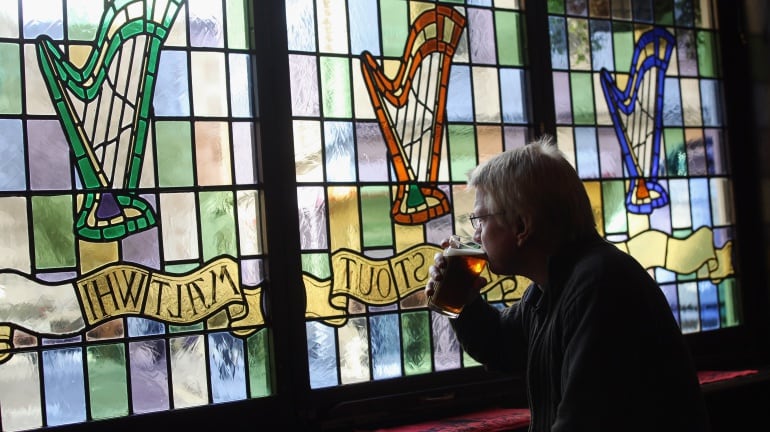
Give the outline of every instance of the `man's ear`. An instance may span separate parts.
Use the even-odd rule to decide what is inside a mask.
[[[531,234],[532,230],[532,221],[530,217],[526,215],[519,214],[515,217],[514,224],[514,236],[516,240],[517,246],[521,246],[525,244],[528,240]]]

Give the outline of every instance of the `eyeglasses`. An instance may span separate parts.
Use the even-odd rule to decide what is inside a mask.
[[[488,217],[493,216],[504,214],[504,212],[498,212],[496,213],[492,213],[481,215],[477,215],[471,214],[469,217],[471,224],[474,229],[478,229],[481,225],[481,220]]]

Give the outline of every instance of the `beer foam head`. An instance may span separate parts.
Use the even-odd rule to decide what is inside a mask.
[[[466,256],[470,255],[482,257],[486,254],[482,249],[468,248],[447,248],[444,252],[444,256]]]

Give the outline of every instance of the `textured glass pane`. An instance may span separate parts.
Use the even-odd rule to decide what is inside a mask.
[[[248,48],[248,41],[249,35],[247,25],[247,20],[245,15],[247,4],[247,0],[226,0],[227,47],[235,49],[243,49]]]
[[[592,89],[592,78],[590,74],[575,72],[570,75],[570,83],[572,91],[572,109],[574,117],[573,120],[575,124],[595,124],[594,99]]]
[[[287,0],[286,7],[288,46],[289,50],[294,50],[311,51],[315,50],[315,21],[313,5],[313,0]]]
[[[699,282],[699,295],[701,315],[702,330],[712,330],[720,328],[720,321],[718,293],[717,286],[709,281]]]
[[[160,205],[162,221],[165,228],[163,232],[163,242],[164,256],[169,260],[197,259],[199,255],[198,246],[198,234],[196,228],[198,218],[193,194],[187,193],[167,193],[160,196]]]
[[[549,33],[551,45],[551,61],[553,69],[565,69],[569,67],[568,59],[567,36],[565,19],[561,17],[549,17]]]
[[[158,76],[153,103],[156,114],[164,116],[187,116],[190,112],[190,100],[188,76],[187,72],[188,66],[188,60],[187,56],[184,52],[172,51],[167,51],[161,56]]]
[[[354,151],[353,128],[351,123],[347,122],[336,122],[332,121],[324,123],[324,149],[325,159],[324,164],[327,169],[327,181],[332,182],[343,182],[355,180],[355,156]]]
[[[208,382],[206,371],[203,336],[188,336],[170,339],[171,371],[175,378],[172,383],[174,408],[181,408],[204,405],[208,400]]]
[[[726,327],[735,326],[740,324],[739,308],[740,302],[740,294],[735,279],[730,278],[723,281],[719,284],[718,294],[720,301],[721,326]]]
[[[378,125],[369,123],[364,124],[356,123],[356,137],[358,160],[358,172],[359,180],[363,182],[369,182],[386,181],[389,174],[389,162],[387,158],[387,150],[381,134]]]
[[[473,127],[457,125],[458,126],[450,126],[448,131],[451,147],[450,162],[452,166],[452,171],[458,176],[453,180],[460,181],[467,179],[467,173],[477,164],[476,143]]]
[[[130,374],[132,398],[132,408],[134,412],[141,413],[159,411],[168,409],[170,405],[168,385],[167,352],[165,343],[160,340],[150,340],[139,342],[129,343],[130,361]]]
[[[82,349],[76,348],[62,348],[43,352],[43,363],[46,419],[49,426],[62,425],[86,421],[85,392]]]
[[[57,121],[36,120],[27,122],[28,141],[30,185],[31,189],[44,190],[62,190],[71,188],[71,168],[67,156],[69,151],[66,141],[62,135]]]
[[[337,373],[337,360],[335,332],[333,328],[314,322],[306,322],[307,345],[310,379],[310,388],[319,388],[333,386],[338,384]]]
[[[503,121],[507,123],[524,123],[528,120],[527,109],[527,82],[524,71],[520,69],[500,69],[500,89],[502,101]]]
[[[363,231],[364,243],[366,247],[383,246],[392,244],[392,233],[389,228],[388,219],[390,204],[390,199],[389,188],[377,186],[378,187],[363,187],[361,190],[361,214],[363,226]]]
[[[3,156],[0,160],[0,190],[5,191],[24,190],[26,186],[26,180],[24,174],[24,158],[22,122],[18,120],[8,120],[0,119],[0,152]]]
[[[690,197],[689,182],[686,180],[671,180],[669,183],[669,190],[671,197],[671,213],[673,226],[675,229],[692,227],[692,222],[690,208]]]
[[[250,69],[251,68],[249,55],[233,54],[228,57],[229,63],[229,77],[228,84],[230,88],[231,100],[231,108],[233,117],[249,117],[252,115],[251,106],[252,102],[251,93],[251,81],[252,77]]]
[[[626,212],[623,206],[623,196],[625,192],[625,187],[624,182],[614,181],[612,182],[605,182],[602,189],[603,209],[603,215],[605,222],[604,230],[606,234],[619,233],[625,232],[627,229]]]
[[[17,38],[19,29],[19,17],[18,12],[19,2],[7,2],[1,10],[0,8],[0,37]]]
[[[400,328],[398,322],[398,317],[394,314],[389,314],[385,315],[378,315],[370,317],[370,330],[371,342],[373,379],[382,379],[400,376],[401,372],[401,353],[399,341]]]
[[[264,329],[257,332],[247,339],[248,349],[248,366],[250,393],[250,397],[255,397],[266,396],[272,394],[270,359],[268,335],[267,330]]]
[[[359,53],[366,50],[372,52],[375,56],[380,54],[377,35],[379,34],[379,23],[377,15],[377,0],[358,0],[353,2],[348,2],[348,10],[350,26],[350,37],[351,51],[354,53]]]
[[[190,65],[193,92],[192,96],[193,113],[198,116],[215,116],[222,117],[228,114],[228,102],[226,82],[227,78],[224,55],[215,52],[191,52]]]
[[[447,318],[433,313],[432,329],[433,337],[435,370],[449,370],[461,367],[461,356],[462,350],[454,332]]]
[[[294,116],[314,115],[318,115],[320,108],[317,75],[316,61],[314,57],[308,56],[291,55],[289,58],[289,63],[292,100],[292,112]]]
[[[457,65],[452,68],[450,80],[450,86],[448,90],[448,97],[446,109],[447,119],[452,122],[473,121],[473,104],[468,103],[471,98],[472,85],[470,72],[469,68],[461,65]]]
[[[403,338],[403,348],[404,368],[407,375],[426,373],[431,370],[431,361],[430,330],[427,325],[428,319],[428,312],[412,312],[401,315],[401,323]]]
[[[350,319],[343,327],[338,330],[340,349],[340,370],[341,380],[342,384],[349,383],[361,382],[370,380],[369,366],[368,339],[366,319],[362,318]]]
[[[590,67],[590,41],[589,37],[588,20],[568,18],[567,20],[570,68],[574,70],[588,70]]]
[[[349,63],[342,58],[321,57],[320,61],[321,83],[322,105],[325,115],[331,117],[350,117],[351,113],[350,105],[351,101],[350,74],[349,76],[350,67]]]
[[[0,405],[3,411],[3,430],[24,430],[42,427],[42,412],[40,402],[40,384],[38,355],[34,353],[17,353],[6,362],[0,365]]]
[[[124,346],[120,344],[110,344],[87,348],[87,352],[90,411],[93,418],[98,419],[115,417],[128,415],[129,411],[127,390],[126,361]]]
[[[701,330],[699,311],[698,292],[697,284],[692,282],[679,284],[678,288],[680,305],[680,327],[684,333],[693,333]]]
[[[196,163],[196,175],[199,184],[204,186],[223,185],[231,184],[233,180],[231,169],[232,150],[230,144],[228,122],[196,122],[194,126]]]
[[[224,46],[224,31],[223,26],[224,22],[223,11],[219,2],[213,2],[209,0],[187,0],[189,16],[190,41],[192,46],[201,47],[220,48]]]
[[[318,29],[319,51],[326,53],[346,53],[348,44],[349,37],[346,26],[346,2],[343,0],[321,0],[316,2],[318,19]]]
[[[246,398],[245,361],[244,342],[228,333],[216,333],[208,335],[209,355],[209,361],[212,398],[214,403],[241,400]]]
[[[694,229],[706,226],[707,227],[712,226],[713,222],[711,218],[711,211],[709,187],[707,179],[701,178],[696,178],[690,180],[690,185],[692,200],[692,225]]]
[[[201,223],[201,234],[203,242],[204,259],[208,260],[220,255],[236,256],[237,252],[235,212],[235,205],[233,192],[202,192],[199,196],[201,210],[199,215]]]
[[[677,43],[678,65],[679,71],[682,76],[698,76],[698,53],[696,41],[696,31],[684,29],[677,32]]]
[[[191,186],[195,183],[193,177],[194,171],[192,167],[193,162],[191,129],[189,123],[183,122],[157,122],[155,127],[158,141],[165,143],[158,147],[158,183],[160,187]]]
[[[554,105],[556,112],[556,120],[557,124],[571,123],[572,119],[572,108],[569,75],[566,73],[554,72],[553,76],[554,90]]]
[[[259,194],[255,191],[245,191],[243,192],[238,192],[236,198],[237,205],[238,225],[240,252],[244,255],[254,255],[262,253],[262,240],[259,228],[261,217],[259,205]]]
[[[19,48],[13,44],[0,43],[0,113],[5,114],[21,114],[21,90],[20,67]]]
[[[501,119],[501,109],[499,105],[499,96],[500,90],[497,72],[494,68],[480,67],[475,67],[472,71],[473,75],[475,119],[478,123],[499,122]]]
[[[470,49],[471,59],[474,63],[485,64],[492,64],[496,63],[495,40],[496,35],[492,32],[496,28],[493,22],[493,16],[491,12],[487,10],[477,9],[471,9],[469,15],[469,19],[475,22],[484,23],[481,25],[473,26],[468,36],[470,44]]]
[[[718,127],[723,126],[722,116],[721,91],[719,81],[702,79],[700,82],[701,84],[701,100],[703,112],[703,124],[707,127]]]
[[[602,68],[613,69],[613,51],[611,25],[611,21],[602,21],[594,20],[590,22],[590,35],[592,70],[601,70]]]
[[[577,170],[582,179],[600,178],[597,150],[596,136],[593,128],[575,128],[575,134],[576,144]]]
[[[722,204],[725,203],[731,203],[733,198],[732,190],[733,186],[731,182],[726,179],[720,178],[711,179],[710,190],[710,196],[712,204],[712,215],[714,225],[719,226],[734,224],[735,220],[732,206]]]
[[[63,33],[63,18],[62,2],[59,0],[26,0],[20,3],[23,7],[22,12],[24,28],[23,33],[23,38],[33,39],[42,34],[48,35],[55,40],[61,40]]]
[[[683,122],[682,113],[681,96],[679,86],[679,80],[673,79],[666,79],[665,84],[666,91],[664,96],[663,109],[663,122],[665,126],[682,126]]]
[[[43,268],[53,268],[62,266],[71,266],[75,264],[75,241],[72,231],[72,205],[71,198],[67,196],[42,196],[32,198],[32,219],[34,223],[34,241],[36,266]]]

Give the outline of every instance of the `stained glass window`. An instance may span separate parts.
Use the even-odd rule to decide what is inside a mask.
[[[666,295],[683,332],[690,333],[734,326],[740,322],[737,287],[732,260],[735,221],[727,160],[719,59],[715,44],[717,28],[712,1],[577,1],[549,0],[548,5],[558,144],[570,157],[586,185],[597,215],[598,225],[606,237],[638,259],[653,274]]]
[[[260,300],[264,253],[260,219],[262,194],[254,145],[259,126],[253,105],[252,58],[244,1],[175,0],[45,1],[6,2],[0,16],[0,155],[0,244],[0,415],[2,430],[20,430],[245,399],[272,394],[268,344]]]
[[[531,121],[527,103],[526,65],[523,44],[523,12],[518,1],[434,2],[311,0],[287,1],[287,24],[292,96],[293,135],[296,159],[302,257],[307,304],[306,321],[309,374],[312,388],[428,373],[477,364],[462,353],[446,318],[426,311],[423,290],[429,266],[441,240],[453,232],[471,233],[472,228],[466,216],[473,207],[473,195],[465,189],[466,174],[480,161],[507,148],[526,144]],[[491,283],[483,291],[493,301],[517,298],[521,283],[487,274]]]
[[[586,184],[602,235],[643,263],[660,284],[685,334],[741,325],[738,280],[731,261],[735,230],[715,14],[711,0],[551,0],[541,3],[512,0],[285,0],[269,30],[286,35],[287,46],[254,38],[256,16],[273,3],[238,0],[18,0],[0,8],[0,430],[23,430],[246,400],[267,400],[278,393],[276,361],[306,368],[309,382],[281,383],[291,396],[366,383],[472,369],[479,364],[462,352],[447,319],[427,310],[423,289],[438,244],[452,233],[469,234],[474,194],[466,188],[466,176],[474,166],[501,151],[523,145],[542,132],[552,132]],[[256,65],[281,70],[275,61],[285,61],[289,75],[266,83],[287,106],[284,140],[265,140],[258,112]],[[297,232],[297,244],[281,245],[302,264],[296,287],[271,283],[270,273],[292,259],[268,254],[268,232]],[[519,299],[528,281],[486,273],[485,297],[499,308]],[[296,185],[282,214],[297,212],[298,226],[269,218],[277,183]],[[282,301],[305,304],[304,319],[288,322]],[[287,163],[295,168],[278,179],[263,174]],[[305,339],[287,342],[272,339],[282,325],[282,334]],[[262,159],[291,153],[293,161]],[[291,152],[267,151],[289,145]]]

